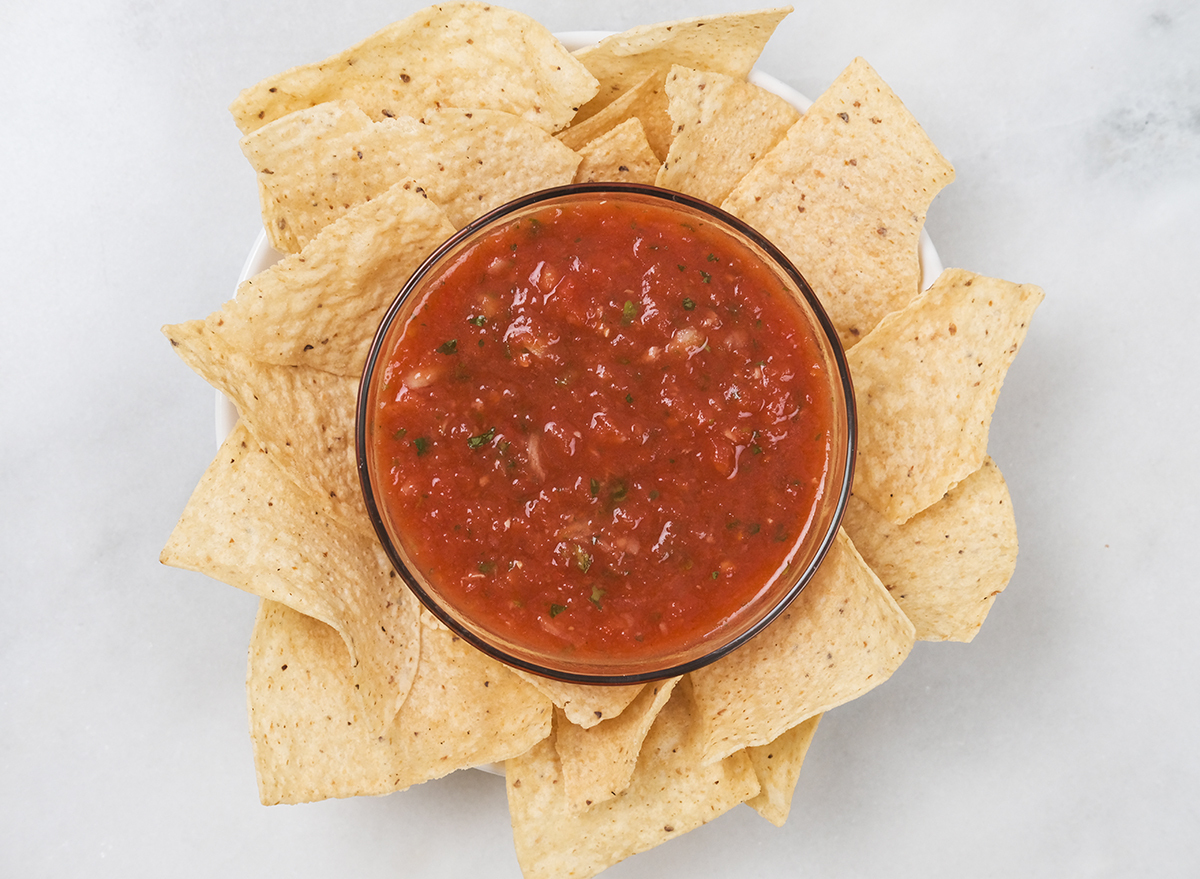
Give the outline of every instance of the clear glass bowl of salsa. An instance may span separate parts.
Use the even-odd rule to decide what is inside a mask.
[[[845,358],[829,320],[800,272],[762,235],[713,206],[678,193],[633,184],[582,184],[529,194],[486,215],[445,242],[410,279],[384,318],[369,354],[360,389],[356,438],[360,480],[375,529],[396,570],[429,611],[470,644],[512,666],[560,680],[620,685],[677,675],[721,658],[767,626],[805,586],[834,538],[851,486],[855,445],[854,397]]]

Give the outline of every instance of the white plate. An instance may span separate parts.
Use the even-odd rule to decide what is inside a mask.
[[[239,284],[266,269],[284,257],[267,243],[265,231],[260,231],[248,255],[238,279]],[[748,78],[751,82],[783,98],[803,113],[813,103],[807,97],[768,74],[753,70]],[[943,270],[939,255],[926,231],[922,229],[919,247],[919,258],[921,270],[921,289],[927,289]],[[218,391],[216,402],[216,441],[219,446],[236,425],[238,416],[236,409],[230,400]],[[601,31],[580,31],[556,34],[561,42],[571,51],[596,43],[610,33]],[[497,775],[504,775],[502,764],[486,764],[475,768]]]

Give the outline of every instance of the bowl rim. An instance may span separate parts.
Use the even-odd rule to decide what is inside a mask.
[[[858,437],[856,400],[847,359],[835,328],[807,280],[778,247],[747,223],[715,206],[692,196],[643,183],[573,183],[527,193],[495,208],[460,229],[435,249],[410,277],[383,316],[370,347],[359,386],[355,417],[355,444],[356,466],[367,511],[377,536],[398,575],[428,611],[460,638],[501,663],[539,676],[565,682],[596,685],[628,685],[675,677],[711,664],[749,642],[785,611],[816,573],[836,537],[852,488]],[[823,333],[837,373],[833,386],[840,389],[845,419],[845,467],[838,485],[829,485],[823,502],[836,495],[834,512],[814,554],[784,595],[772,603],[747,628],[728,641],[685,661],[658,665],[627,673],[588,672],[554,667],[510,654],[455,619],[419,580],[399,554],[377,504],[370,473],[366,415],[372,391],[372,383],[388,334],[410,296],[421,287],[422,281],[444,256],[484,229],[514,213],[575,195],[648,198],[699,212],[743,235],[794,282],[808,305],[818,333]],[[801,540],[795,546],[794,553],[807,541]]]

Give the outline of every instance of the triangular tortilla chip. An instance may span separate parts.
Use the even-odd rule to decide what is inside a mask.
[[[575,812],[612,798],[627,788],[631,780],[641,746],[653,722],[669,698],[680,678],[674,678],[648,684],[634,701],[619,716],[586,729],[571,723],[563,715],[557,724],[556,747],[562,769],[567,802]]]
[[[631,784],[622,794],[581,812],[574,812],[568,803],[553,738],[539,744],[523,756],[506,762],[507,789],[517,856],[526,879],[557,879],[568,876],[585,879],[626,858],[687,832],[715,818],[758,793],[758,785],[750,759],[740,752],[712,764],[702,764],[698,727],[686,684],[680,685],[659,714],[644,743]]]
[[[327,170],[330,154],[339,155],[341,142],[359,136],[375,123],[350,100],[328,102],[284,116],[243,137],[239,146],[256,173],[265,232],[272,247],[282,253],[296,253],[326,225],[351,206],[386,188],[365,192],[356,172],[351,180],[342,182],[337,174],[330,176]],[[357,171],[352,154],[345,157],[346,170]]]
[[[998,467],[989,457],[980,469],[963,480],[941,500],[901,525],[893,524],[857,497],[851,497],[842,523],[862,555],[914,625],[918,639],[970,641],[979,630],[997,595],[1003,591],[1015,569],[1018,546],[1016,526],[1008,490]]]
[[[197,487],[160,557],[164,564],[199,571],[241,589],[284,604],[336,628],[353,660],[353,686],[347,698],[357,695],[354,711],[363,713],[368,728],[376,734],[388,725],[404,702],[416,671],[420,646],[419,603],[396,574],[377,540],[339,525],[321,504],[299,490],[241,425],[229,437]]]
[[[648,143],[640,119],[633,117],[580,148],[579,153],[582,159],[576,173],[575,182],[621,182],[653,184],[658,174],[660,162]]]
[[[426,112],[419,119],[404,115],[374,123],[351,102],[342,100],[290,114],[242,138],[242,150],[257,172],[262,192],[264,225],[275,249],[296,253],[329,223],[405,180],[444,210],[451,225],[460,228],[493,208],[528,192],[571,182],[580,158],[544,130],[515,115],[494,110],[445,108]]]
[[[375,534],[366,510],[357,474],[354,439],[358,381],[309,367],[275,366],[257,362],[232,348],[206,326],[205,322],[197,320],[163,328],[179,356],[198,374],[232,400],[251,435],[301,488],[319,498],[333,517],[364,534]]]
[[[358,44],[321,62],[297,67],[271,77],[242,92],[230,108],[239,129],[245,134],[289,113],[339,98],[353,100],[374,120],[405,115],[417,117],[436,107],[487,108],[513,113],[549,132],[565,126],[579,107],[596,93],[597,83],[544,27],[527,16],[489,4],[452,2],[429,7],[388,26]]]
[[[915,637],[912,625],[856,551],[842,530],[816,574],[784,613],[754,639],[719,661],[691,673],[695,697],[705,731],[704,760],[713,761],[745,748],[765,744],[805,720],[855,698],[884,682],[909,654]]]
[[[455,231],[442,211],[421,194],[412,183],[398,183],[374,199],[358,206],[327,226],[298,254],[293,254],[240,284],[236,296],[208,318],[209,327],[234,348],[260,362],[284,365],[301,365],[356,378],[360,377],[370,345],[383,315],[410,276],[433,250]]]
[[[781,248],[817,293],[846,348],[865,336],[883,316],[907,305],[920,291],[919,239],[927,208],[938,191],[953,179],[953,170],[901,102],[863,59],[854,61],[779,142],[733,190],[721,206],[750,224]]]
[[[817,715],[786,731],[769,744],[748,748],[746,752],[750,758],[760,785],[760,793],[746,803],[769,821],[777,826],[783,826],[788,816],[798,777],[822,715]]]
[[[940,500],[948,490],[983,465],[992,414],[1005,376],[1025,336],[1031,316],[1044,295],[1040,288],[983,277],[963,270],[949,269],[925,293],[903,310],[887,316],[874,331],[847,354],[855,390],[859,435],[853,493],[895,523],[903,522]]]
[[[596,96],[582,106],[575,119],[576,123],[593,116],[649,73],[653,73],[660,85],[673,64],[709,70],[744,79],[753,67],[774,30],[792,8],[784,7],[757,11],[697,17],[642,26],[605,38],[597,45],[578,50],[574,54],[599,81],[600,86]]]
[[[354,698],[352,670],[344,646],[332,628],[271,601],[262,602],[251,643],[247,686],[251,730],[260,795],[264,804],[307,802],[326,798],[384,794],[448,774],[455,770],[502,760],[523,753],[550,733],[552,712],[549,702],[503,667],[443,629],[422,627],[420,664],[407,699],[390,727],[381,732],[365,728]]]
[[[648,145],[655,158],[656,166],[667,155],[673,134],[673,127],[668,111],[668,102],[665,90],[665,73],[651,70],[635,82],[613,102],[594,115],[580,121],[555,136],[564,144],[578,150],[621,125],[635,119],[641,124]]]
[[[631,118],[639,118],[645,130],[648,122],[641,117],[648,112],[657,112],[658,107],[665,116],[666,112],[665,94],[660,97],[662,83],[654,71],[644,73],[641,78],[634,82],[611,103],[598,113],[582,120],[577,121],[555,135],[558,140],[572,149],[577,150]],[[667,134],[669,143],[669,130]]]
[[[665,87],[674,134],[669,151],[656,180],[656,185],[693,195],[714,204],[720,204],[737,182],[749,172],[755,163],[780,141],[802,114],[782,98],[746,81],[715,73],[675,65],[667,78]]]

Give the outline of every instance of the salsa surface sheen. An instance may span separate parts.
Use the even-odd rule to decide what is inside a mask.
[[[411,294],[420,298],[398,339],[382,352],[372,446],[379,500],[420,571],[460,612],[506,639],[575,660],[669,653],[730,623],[781,574],[810,525],[817,500],[828,490],[833,412],[815,331],[789,293],[757,256],[716,225],[667,207],[605,200],[546,207],[494,228]]]

